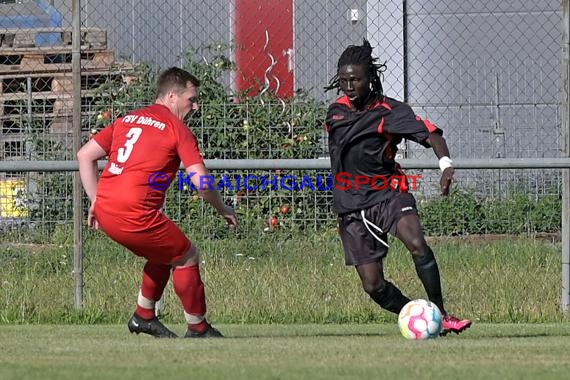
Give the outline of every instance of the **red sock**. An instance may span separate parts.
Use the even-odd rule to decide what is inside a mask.
[[[209,325],[208,324],[208,323],[205,318],[203,321],[197,324],[188,324],[188,328],[193,331],[195,331],[201,333],[207,330]]]
[[[199,267],[198,265],[175,268],[173,272],[173,283],[175,291],[181,301],[185,312],[195,316],[204,317],[206,313],[206,305],[204,285],[201,279]],[[202,322],[195,324],[189,325],[190,328],[197,331],[203,331],[208,327],[205,317]]]
[[[160,299],[170,276],[171,268],[169,265],[155,264],[147,262],[143,270],[143,276],[141,288],[141,293],[143,297],[153,302],[154,303]],[[155,317],[155,312],[154,305],[149,308],[150,305],[142,305],[137,302],[136,314],[145,319],[151,319]]]

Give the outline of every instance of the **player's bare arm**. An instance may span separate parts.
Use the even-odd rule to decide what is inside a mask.
[[[88,142],[78,151],[77,156],[79,167],[79,171],[81,180],[86,193],[90,200],[91,204],[88,213],[88,225],[95,228],[98,228],[98,224],[96,220],[93,212],[97,189],[98,175],[97,161],[105,156],[106,154],[105,150],[93,139]]]
[[[431,133],[428,139],[428,143],[430,144],[439,160],[440,168],[442,171],[442,175],[440,180],[440,184],[442,195],[448,195],[450,191],[454,173],[454,169],[452,165],[451,159],[449,157],[449,149],[445,140],[439,133]]]
[[[190,178],[193,184],[198,190],[203,199],[212,205],[221,216],[223,216],[229,225],[235,227],[237,224],[237,217],[234,209],[224,203],[218,190],[212,187],[212,185],[208,182],[202,182],[200,178],[205,178],[210,175],[208,169],[202,164],[194,164],[186,168],[187,174],[196,173]]]
[[[96,192],[98,177],[97,161],[102,158],[105,157],[106,153],[100,145],[93,139],[88,142],[78,151],[77,156],[79,166],[79,170],[82,183],[85,189],[85,191],[91,202],[95,201]]]

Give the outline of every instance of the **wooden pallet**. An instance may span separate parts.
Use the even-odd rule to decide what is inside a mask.
[[[36,101],[54,99],[73,99],[73,93],[56,93],[52,91],[43,91],[34,93],[31,101]],[[0,94],[0,104],[9,101],[16,101],[27,102],[29,99],[26,94],[16,93],[6,93],[4,94]],[[95,97],[98,93],[96,89],[86,90],[81,92],[82,97]]]
[[[22,125],[30,121],[39,121],[48,120],[61,116],[56,113],[52,112],[32,112],[29,116],[27,112],[24,112],[20,114],[6,114],[0,116],[0,125],[4,126],[1,128],[14,129],[19,129],[18,125]],[[93,109],[91,110],[83,108],[85,109],[81,111],[81,118],[95,118],[100,111]],[[9,132],[2,132],[5,133],[11,133]]]
[[[42,33],[55,33],[59,34],[62,41],[62,46],[72,46],[72,34],[73,32],[71,28],[33,28],[23,29],[15,28],[5,29],[0,29],[0,50],[18,48],[41,47],[36,45],[36,37]],[[107,33],[105,29],[97,28],[81,28],[81,45],[86,47],[107,48]]]
[[[12,123],[8,121],[0,121],[1,130],[0,137],[0,141],[13,141],[24,140],[31,137],[30,129],[36,131],[33,127],[36,120],[25,121],[21,121]],[[55,131],[59,133],[66,131],[72,132],[71,124],[72,126],[72,120],[66,116],[60,117],[52,117],[41,120],[42,126],[42,131]]]
[[[0,95],[7,94],[16,94],[33,96],[39,92],[51,91],[57,94],[72,93],[74,89],[73,82],[73,74],[68,71],[63,73],[42,73],[42,75],[29,76],[27,75],[10,75],[0,76]],[[81,72],[81,90],[91,90],[99,88],[101,85],[109,83],[127,83],[129,76],[123,72],[111,70],[106,72]]]
[[[72,119],[69,116],[49,119],[45,124],[42,135],[42,139],[49,139],[70,138],[74,135]],[[23,143],[33,137],[23,126],[20,128],[12,128],[2,127],[2,133],[0,133],[0,143],[10,143],[12,144]],[[90,131],[82,130],[82,137],[89,137]]]
[[[70,93],[66,93],[58,94],[51,91],[36,92],[31,99],[25,94],[0,94],[0,114],[4,117],[9,117],[26,115],[30,109],[32,115],[44,115],[49,114],[55,116],[60,116],[71,115],[73,111],[74,96]],[[86,90],[82,92],[81,100],[82,108],[94,108],[96,101],[106,95],[96,90]]]
[[[68,72],[72,70],[72,55],[70,51],[58,54],[49,54],[38,48],[38,50],[20,54],[6,53],[0,53],[0,75],[3,75],[16,72],[19,74],[27,73],[50,72]],[[111,67],[115,60],[114,51],[110,50],[94,50],[92,51],[86,51],[81,53],[81,67],[88,70],[95,69],[107,69]]]
[[[26,138],[30,138],[22,131],[18,133],[16,133],[4,134],[2,137],[2,141],[8,142],[12,142],[26,140]]]
[[[67,143],[73,132],[72,121],[74,101],[72,63],[72,31],[68,28],[39,28],[22,30],[0,29],[0,141],[9,144],[21,144],[30,137],[25,134],[29,128],[43,131],[47,138]],[[106,30],[97,28],[82,29],[80,50],[81,62],[81,94],[82,120],[97,117],[96,102],[111,95],[102,92],[99,87],[109,82],[129,84],[136,76],[135,66],[127,62],[115,60],[115,53],[107,48]],[[35,40],[39,33],[61,33],[62,44],[57,46],[36,46]]]
[[[135,76],[135,66],[129,62],[123,61],[115,61],[112,65],[104,69],[81,69],[81,75],[98,75],[121,74],[125,76]],[[35,78],[58,75],[72,75],[71,71],[62,73],[57,71],[55,72],[37,72],[23,73],[13,72],[0,74],[0,80],[6,79],[27,77]]]
[[[30,140],[30,136],[23,133],[4,136],[0,135],[0,160],[27,160],[24,156],[26,149],[26,142]],[[56,129],[48,134],[47,132],[41,139],[46,143],[57,144],[51,147],[55,148],[62,152],[71,151],[73,147],[73,131],[61,129],[60,130]],[[82,131],[81,136],[83,140],[87,140],[91,134],[87,131]]]
[[[16,133],[8,135],[3,135],[5,136],[0,135],[0,141],[5,142],[23,142],[27,140],[30,140],[31,136],[23,132],[21,133]],[[71,129],[67,129],[60,132],[52,132],[58,137],[64,136],[68,137],[73,135],[73,131]],[[42,137],[47,140],[53,137],[51,133],[45,133]],[[81,130],[83,131],[81,133],[83,137],[87,137],[90,135],[90,131]]]
[[[17,140],[26,135],[29,137],[31,129],[37,133],[39,129],[45,133],[72,133],[73,129],[72,115],[57,115],[52,113],[50,114],[33,114],[28,117],[27,115],[11,119],[7,116],[0,117],[0,141],[13,139]],[[96,111],[82,112],[82,120],[90,119],[95,121],[96,115]]]

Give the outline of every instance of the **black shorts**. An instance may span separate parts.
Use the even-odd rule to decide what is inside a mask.
[[[377,262],[387,255],[388,248],[375,238],[364,223],[360,210],[338,216],[339,233],[344,247],[346,265],[360,265],[372,262]],[[370,230],[388,244],[387,233],[394,235],[396,231],[397,224],[401,217],[410,214],[417,214],[417,210],[415,198],[410,193],[394,193],[394,195],[376,205],[364,210],[364,215],[367,220],[379,228],[382,232],[369,225]]]

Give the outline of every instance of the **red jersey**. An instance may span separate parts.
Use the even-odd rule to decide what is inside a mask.
[[[175,177],[182,161],[184,168],[194,164],[204,163],[196,138],[188,126],[183,123],[164,105],[154,104],[135,111],[118,119],[93,137],[108,155],[108,162],[99,180],[96,199],[97,207],[110,214],[127,216],[134,219],[160,209],[164,202],[166,190]]]

